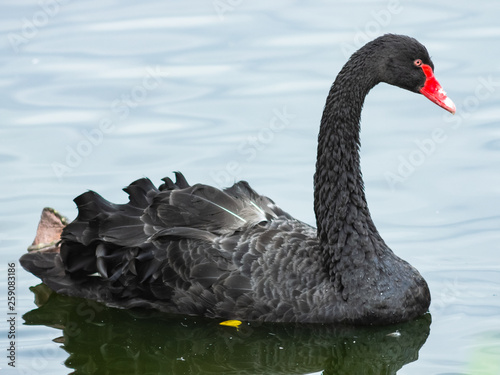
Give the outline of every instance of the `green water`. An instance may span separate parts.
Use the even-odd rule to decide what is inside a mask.
[[[417,359],[419,350],[425,342],[429,334],[431,319],[430,314],[410,323],[378,328],[338,327],[323,325],[296,325],[244,323],[238,328],[220,326],[220,321],[197,318],[176,317],[144,310],[130,311],[113,309],[90,301],[62,296],[51,292],[45,285],[41,284],[32,289],[40,306],[24,315],[25,324],[54,327],[54,338],[68,354],[65,365],[77,374],[301,374],[322,371],[324,375],[354,374],[395,374],[404,365]]]

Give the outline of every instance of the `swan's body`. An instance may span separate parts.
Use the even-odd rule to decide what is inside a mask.
[[[409,320],[426,312],[430,303],[430,294],[426,283],[418,271],[393,253],[378,234],[367,207],[359,165],[359,119],[364,98],[373,86],[382,81],[422,93],[448,110],[455,111],[437,82],[423,67],[433,68],[425,47],[412,38],[387,34],[371,42],[354,54],[339,74],[328,97],[320,128],[315,186],[315,209],[319,231],[291,217],[269,199],[254,192],[247,183],[241,182],[223,191],[206,185],[189,185],[179,172],[175,183],[168,179],[158,190],[148,179],[137,180],[126,189],[131,201],[124,205],[111,204],[94,192],[88,192],[75,199],[79,209],[79,216],[63,230],[60,253],[28,253],[21,258],[22,266],[40,277],[50,287],[60,293],[92,299],[120,307],[150,307],[173,313],[235,319],[286,322],[384,324]],[[424,93],[431,78],[438,87]]]

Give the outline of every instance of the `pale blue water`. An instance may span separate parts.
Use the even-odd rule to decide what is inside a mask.
[[[68,352],[52,339],[62,335],[61,330],[44,325],[23,325],[22,314],[36,308],[29,288],[39,280],[17,266],[16,369],[8,367],[7,263],[16,261],[33,239],[41,208],[51,205],[73,219],[76,212],[72,199],[89,188],[113,201],[124,202],[127,196],[119,189],[145,175],[155,181],[180,169],[191,182],[202,182],[223,186],[244,178],[259,192],[270,197],[295,216],[313,225],[312,188],[318,127],[327,91],[349,54],[370,39],[387,32],[411,35],[426,45],[436,66],[436,76],[458,107],[454,117],[419,96],[383,84],[371,92],[364,106],[362,130],[362,161],[369,207],[380,232],[396,253],[418,268],[428,281],[433,296],[431,333],[414,361],[402,367],[398,374],[500,374],[500,169],[500,3],[483,1],[373,1],[343,1],[306,4],[290,1],[256,2],[231,0],[122,2],[27,1],[3,2],[0,8],[0,176],[0,240],[2,255],[0,289],[0,368],[11,373],[67,374],[73,371]],[[310,344],[311,357],[298,356],[296,367],[279,369],[279,352],[268,354],[275,368],[260,368],[252,373],[330,373],[315,356],[314,344]]]

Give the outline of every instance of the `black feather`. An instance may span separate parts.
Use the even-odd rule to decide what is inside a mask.
[[[359,123],[364,97],[380,80],[417,92],[422,76],[412,63],[417,58],[433,66],[424,47],[412,38],[388,34],[368,44],[353,55],[339,74],[328,96],[321,123],[315,179],[315,208],[318,230],[291,217],[267,197],[259,195],[243,180],[224,190],[201,184],[190,186],[180,171],[175,173],[175,183],[168,177],[158,189],[147,178],[139,179],[123,190],[129,194],[129,203],[121,205],[110,203],[92,190],[74,199],[79,211],[76,219],[63,229],[60,253],[27,253],[20,258],[22,266],[39,277],[51,288],[60,293],[91,299],[122,308],[145,307],[173,313],[235,319],[289,322],[384,324],[408,320],[425,313],[430,303],[430,294],[426,282],[415,269],[392,253],[379,235],[371,218],[364,193],[359,160]]]

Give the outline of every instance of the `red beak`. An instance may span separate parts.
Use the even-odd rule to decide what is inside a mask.
[[[430,100],[455,115],[456,109],[455,105],[451,99],[447,97],[446,93],[441,86],[434,76],[432,69],[428,64],[422,64],[422,69],[426,77],[425,85],[420,89],[420,93],[422,94]]]

